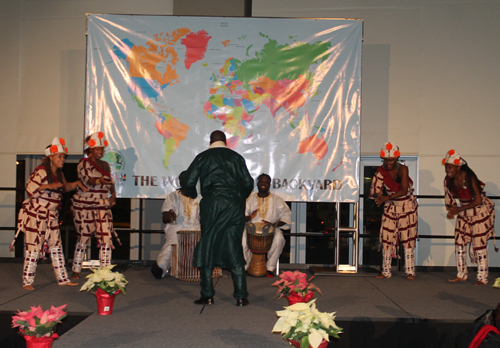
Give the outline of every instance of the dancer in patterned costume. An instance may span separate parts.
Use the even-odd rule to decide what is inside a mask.
[[[45,157],[41,165],[35,169],[26,185],[26,190],[29,198],[24,201],[18,217],[18,230],[16,237],[21,230],[25,235],[25,253],[23,277],[23,288],[27,290],[34,290],[33,284],[36,273],[37,263],[39,259],[46,251],[50,252],[53,268],[57,279],[60,286],[75,286],[79,285],[68,280],[61,240],[59,226],[59,211],[61,207],[62,193],[73,190],[79,187],[84,188],[79,181],[70,183],[66,182],[62,170],[67,152],[63,138],[54,138],[51,145],[45,149]],[[15,240],[11,244],[12,249]]]
[[[151,266],[151,272],[157,280],[163,278],[168,274],[172,264],[172,244],[178,244],[177,231],[200,231],[199,204],[193,199],[187,196],[184,190],[180,188],[167,196],[162,206],[162,219],[165,224],[165,243],[158,256],[157,261]],[[179,180],[182,188],[184,172],[179,175]]]
[[[445,166],[446,177],[444,181],[445,201],[448,219],[452,219],[457,215],[455,230],[455,252],[457,267],[457,277],[448,281],[452,282],[465,281],[468,275],[466,256],[466,245],[470,246],[470,255],[472,262],[477,263],[478,267],[476,285],[486,285],[488,281],[488,265],[487,244],[488,240],[494,233],[494,222],[495,218],[494,203],[485,195],[484,186],[457,151],[449,150],[442,162]],[[460,200],[460,207],[456,203],[455,199]]]
[[[384,204],[384,211],[380,233],[380,239],[382,246],[382,253],[383,257],[382,268],[382,273],[376,278],[390,278],[392,258],[396,256],[398,240],[403,245],[405,252],[405,272],[408,280],[413,280],[415,276],[415,252],[416,240],[418,237],[418,215],[417,211],[418,205],[413,194],[412,180],[408,177],[408,168],[404,165],[397,162],[400,156],[399,147],[391,143],[386,143],[381,150],[380,156],[385,163],[379,167],[373,179],[370,194],[374,199],[378,206]],[[386,194],[382,191],[385,187]]]
[[[274,277],[274,273],[280,256],[285,244],[285,239],[282,230],[278,227],[290,228],[291,220],[291,210],[282,198],[270,192],[271,177],[266,174],[261,174],[257,180],[258,193],[254,193],[247,199],[246,206],[246,221],[257,222],[264,222],[272,224],[276,224],[276,228],[271,247],[267,254],[267,261],[266,265],[268,278]],[[245,268],[248,269],[252,258],[252,253],[248,246],[246,230],[243,235],[242,245],[246,263]]]
[[[112,214],[110,208],[114,206],[116,202],[116,193],[114,183],[111,177],[110,168],[109,164],[101,159],[104,155],[104,149],[108,144],[102,132],[98,132],[87,137],[86,142],[88,146],[84,152],[89,156],[81,159],[77,169],[79,178],[86,189],[85,191],[79,191],[72,197],[73,205],[73,214],[76,231],[78,236],[74,254],[72,279],[79,279],[84,255],[88,244],[92,235],[96,237],[99,250],[100,267],[103,268],[111,264],[112,249],[114,249],[112,241],[112,234],[114,234]]]

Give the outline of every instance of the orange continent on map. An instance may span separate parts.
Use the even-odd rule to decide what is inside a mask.
[[[328,150],[328,146],[323,137],[317,137],[316,135],[312,135],[305,140],[299,143],[299,154],[303,154],[309,152],[313,153],[317,160],[323,159],[326,154]]]
[[[127,55],[126,60],[129,64],[129,72],[132,77],[148,79],[157,81],[161,85],[178,83],[178,75],[175,68],[179,60],[178,55],[175,49],[174,44],[181,38],[187,35],[191,30],[187,28],[179,28],[170,33],[155,34],[154,39],[147,42],[146,47],[142,46],[133,45]],[[156,67],[164,64],[164,72],[162,72]]]
[[[182,123],[176,118],[169,114],[164,113],[159,115],[157,120],[155,126],[160,134],[164,137],[164,154],[163,163],[166,168],[168,168],[169,161],[170,157],[175,151],[179,146],[181,141],[186,140],[188,130],[191,128],[187,125]]]

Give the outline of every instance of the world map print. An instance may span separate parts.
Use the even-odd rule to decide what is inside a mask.
[[[302,20],[297,28],[289,20],[287,29],[276,30],[276,21],[241,26],[237,19],[150,16],[146,23],[136,16],[92,15],[89,19],[89,29],[88,68],[87,129],[98,128],[105,132],[122,160],[128,163],[126,178],[139,176],[142,169],[146,176],[156,176],[159,184],[167,193],[175,176],[188,165],[195,155],[208,147],[202,141],[212,130],[221,129],[226,133],[228,147],[241,153],[248,162],[256,163],[254,172],[266,171],[287,182],[299,176],[309,179],[326,177],[326,173],[337,171],[343,175],[359,154],[359,99],[360,87],[359,62],[346,61],[350,55],[359,60],[359,42],[354,43],[354,52],[344,53],[345,35],[353,35],[351,30],[339,36],[331,33],[359,23],[322,21],[319,29],[308,28],[312,22]],[[142,181],[136,179],[133,183],[122,180],[119,185],[136,187],[121,192],[123,196],[140,196]],[[286,158],[294,160],[277,168],[271,167]],[[306,175],[299,173],[305,169],[300,162],[306,163],[312,170]],[[326,190],[325,185],[311,184],[311,190]],[[290,169],[298,166],[299,170],[290,177]],[[156,162],[159,154],[161,158],[161,169]],[[157,139],[161,139],[161,147],[157,147]]]
[[[219,73],[211,76],[210,98],[204,105],[204,113],[207,118],[221,120],[225,133],[231,135],[228,139],[228,147],[234,150],[247,134],[245,126],[253,120],[252,114],[263,105],[268,108],[273,118],[280,109],[284,109],[290,117],[289,126],[295,129],[294,120],[298,109],[304,106],[308,95],[312,93],[311,89],[314,76],[310,71],[311,65],[321,63],[328,58],[331,44],[327,42],[286,44],[281,45],[261,32],[268,41],[261,50],[255,53],[255,57],[242,60],[232,57],[227,59],[221,67]],[[139,107],[149,111],[159,117],[155,125],[158,131],[164,138],[164,166],[168,168],[169,158],[186,138],[190,127],[171,115],[160,111],[155,107],[159,97],[167,86],[173,86],[180,81],[176,70],[180,59],[173,45],[179,41],[187,48],[182,61],[185,69],[204,58],[208,42],[212,37],[204,30],[193,32],[187,28],[179,28],[170,33],[155,34],[145,46],[138,46],[125,38],[113,51],[115,58],[126,60],[130,77],[129,91]],[[311,151],[318,160],[322,160],[328,151],[328,146],[321,135],[314,134],[299,143],[299,155]],[[225,40],[224,45],[230,44],[230,40]],[[276,62],[284,62],[277,66]]]

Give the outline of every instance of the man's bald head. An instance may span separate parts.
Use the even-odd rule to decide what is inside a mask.
[[[210,144],[211,144],[217,141],[221,141],[225,143],[223,144],[226,144],[226,138],[225,133],[219,130],[215,130],[217,131],[212,132],[210,136]]]

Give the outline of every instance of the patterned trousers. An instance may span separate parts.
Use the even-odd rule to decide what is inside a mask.
[[[78,236],[74,254],[72,270],[76,273],[80,273],[82,265],[84,254],[90,241],[92,234],[98,239],[100,267],[103,268],[111,264],[112,250],[113,249],[111,236],[113,228],[111,210],[102,208],[88,209],[74,203],[74,221]]]
[[[415,276],[415,248],[405,248],[405,274],[408,276]],[[382,264],[382,273],[386,278],[390,278],[392,276],[391,269],[392,259],[392,255],[390,250],[383,249],[382,252],[383,261]]]
[[[65,265],[63,250],[61,246],[57,246],[50,248],[50,251],[52,266],[59,284],[65,283],[69,282]],[[25,255],[23,271],[23,286],[30,285],[34,282],[34,280],[36,273],[37,264],[39,257],[40,253],[26,250]]]
[[[486,284],[488,281],[489,270],[488,267],[488,258],[486,249],[476,250],[477,262],[477,280],[482,282]],[[462,245],[456,245],[455,250],[457,269],[457,277],[467,279],[468,275],[467,263],[466,258],[467,255],[466,246]]]

